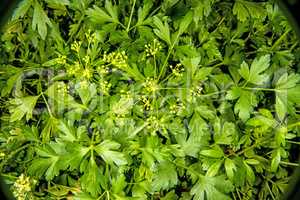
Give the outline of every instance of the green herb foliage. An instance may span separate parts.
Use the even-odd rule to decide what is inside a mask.
[[[20,199],[56,199],[93,200],[109,199],[216,200],[279,199],[286,189],[293,171],[298,166],[300,111],[300,97],[299,48],[296,36],[274,2],[255,2],[248,0],[225,1],[215,0],[132,0],[128,1],[114,0],[23,0],[18,6],[1,34],[0,51],[1,130],[0,135],[0,171],[16,197]]]

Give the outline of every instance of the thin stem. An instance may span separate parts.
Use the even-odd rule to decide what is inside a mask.
[[[235,200],[236,200],[236,198],[234,192],[231,192],[234,199]]]
[[[198,97],[209,97],[214,95],[221,94],[227,92],[226,90],[222,90],[222,91],[215,92],[204,94],[202,96],[202,94]]]
[[[163,74],[163,73],[168,62],[168,60],[173,49],[180,35],[180,33],[179,31],[174,41],[169,49],[167,56],[164,62],[158,78],[158,80],[160,79]]]
[[[41,95],[46,105],[48,112],[51,118],[52,117],[53,117],[50,107],[42,91],[41,94]]]
[[[105,195],[107,191],[104,192],[96,199],[99,200]]]
[[[129,32],[130,28],[130,26],[133,14],[136,2],[136,0],[134,0],[133,5],[131,11],[131,12],[128,24],[126,30],[126,32]]]
[[[299,167],[298,166],[300,165],[298,163],[294,163],[282,161],[280,161],[280,164],[291,166]]]
[[[300,126],[300,121],[295,123],[294,123],[287,126],[289,130],[291,128],[292,128],[296,126]]]
[[[295,144],[300,145],[300,142],[292,141],[286,140],[287,143]]]
[[[238,188],[236,188],[236,193],[237,191],[238,197],[239,199],[242,200],[242,199],[238,190]]]
[[[154,53],[153,58],[155,70],[155,80],[157,77],[157,67],[155,54]],[[157,81],[158,81],[158,80],[157,79]]]
[[[271,48],[271,51],[273,51],[284,39],[291,30],[292,29],[288,29],[285,33],[281,35],[279,39],[275,42]]]
[[[30,143],[27,144],[15,150],[9,154],[7,158],[3,161],[2,162],[0,165],[0,170],[1,172],[3,167],[7,162],[8,161],[16,154],[26,148],[32,144]]]
[[[273,200],[276,200],[270,188],[268,183],[266,181],[266,185],[269,192]]]
[[[269,88],[256,88],[246,87],[242,87],[242,89],[251,90],[265,91],[280,92],[280,90],[273,89]]]

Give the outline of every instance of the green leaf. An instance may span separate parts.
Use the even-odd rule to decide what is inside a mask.
[[[87,15],[92,22],[96,24],[113,23],[119,24],[118,13],[118,11],[116,6],[113,6],[111,2],[107,0],[106,0],[105,5],[105,7],[106,11],[101,8],[97,7],[99,6],[94,5],[93,8],[89,8],[86,12]]]
[[[88,153],[90,150],[90,148],[82,145],[81,144],[71,143],[67,143],[66,147],[67,153],[62,156],[62,161],[64,168],[68,168],[71,170],[78,170],[80,165],[82,162],[84,158]]]
[[[121,98],[119,101],[112,106],[112,110],[115,114],[120,115],[124,115],[129,113],[132,108],[134,104],[134,100],[131,98]]]
[[[60,156],[61,150],[59,149],[59,145],[58,145],[54,143],[50,143],[41,148],[37,148],[37,154],[41,157],[34,159],[31,163],[31,164],[28,169],[28,173],[32,175],[42,177],[40,176],[45,175],[46,180],[49,181],[59,174],[60,170],[62,170],[63,166],[60,161]]]
[[[97,88],[95,84],[91,83],[92,84],[88,84],[88,86],[80,84],[79,83],[76,87],[76,90],[78,93],[80,97],[82,102],[84,105],[88,105],[88,104],[91,100],[92,98],[96,96],[97,92]]]
[[[212,5],[214,2],[214,0],[199,0],[194,2],[196,3],[196,4],[193,9],[194,13],[193,19],[196,24],[198,24],[200,20],[202,20],[206,17],[208,17],[212,10]]]
[[[251,18],[255,18],[257,19],[262,18],[265,16],[265,12],[264,8],[259,4],[261,3],[252,2],[241,0],[236,0],[233,9],[233,14],[236,15],[237,15],[237,17],[241,22],[245,22],[247,19]]]
[[[167,22],[164,23],[156,16],[153,17],[153,21],[154,25],[158,28],[153,30],[156,35],[161,39],[167,43],[169,45],[171,45],[170,31],[169,26]]]
[[[23,18],[28,11],[31,6],[32,6],[32,0],[25,0],[21,1],[18,5],[18,6],[14,11],[12,18],[12,20],[17,20],[15,19]]]
[[[272,172],[276,172],[280,163],[281,159],[280,149],[276,149],[272,154],[271,166],[270,169]]]
[[[1,96],[3,97],[11,93],[11,92],[16,84],[21,82],[22,80],[22,78],[23,72],[19,70],[18,70],[13,74],[15,75],[10,76],[10,77],[6,82],[6,87],[4,87],[1,91]]]
[[[264,55],[259,58],[255,58],[251,65],[250,70],[248,64],[244,61],[241,65],[239,72],[244,79],[248,82],[253,83],[258,85],[261,84],[266,81],[267,77],[268,76],[264,74],[260,74],[264,71],[269,67],[270,59],[270,55]]]
[[[219,170],[223,163],[223,160],[219,160],[217,161],[210,166],[206,173],[206,176],[212,177],[218,174]]]
[[[51,134],[55,131],[57,127],[58,121],[57,119],[53,117],[49,117],[47,120],[45,125],[40,135],[42,142],[46,143],[50,141],[51,137]]]
[[[26,96],[28,97],[24,97],[13,99],[10,102],[14,107],[10,109],[11,114],[10,118],[10,122],[12,122],[20,120],[26,115],[26,119],[27,121],[32,118],[32,113],[37,101],[39,97],[40,96]]]
[[[201,155],[213,158],[223,158],[224,156],[224,155],[223,151],[219,148],[213,148],[215,149],[204,150],[200,151],[200,153]]]
[[[66,84],[62,82],[56,82],[49,86],[48,88],[45,92],[45,93],[50,99],[49,103],[59,110],[60,111],[66,109],[74,109],[74,108],[78,109],[83,108],[81,104],[77,103],[74,99],[73,96],[69,95],[68,93]]]
[[[236,165],[234,161],[235,160],[232,160],[228,158],[226,158],[225,161],[224,165],[225,169],[227,175],[230,180],[233,180],[234,175],[234,171],[236,171],[237,167],[236,169]]]
[[[252,168],[245,162],[244,161],[244,165],[246,169],[246,175],[247,179],[250,184],[253,184],[255,180],[255,175]]]
[[[117,165],[123,165],[127,164],[127,161],[123,153],[114,150],[116,150],[120,148],[120,144],[116,142],[109,140],[105,140],[94,148],[97,153],[103,158],[103,160],[110,164],[114,163]]]
[[[66,141],[72,142],[76,140],[76,134],[74,129],[67,124],[62,120],[60,120],[58,125],[58,129],[64,134],[59,136],[61,137],[60,138]]]
[[[181,21],[179,27],[179,33],[180,35],[185,32],[188,27],[191,23],[193,18],[193,14],[192,11],[189,11],[184,17]]]
[[[180,136],[181,137],[181,141],[179,141],[180,144],[186,155],[189,155],[194,157],[198,157],[198,153],[201,147],[206,146],[208,143],[208,136],[207,138],[208,132],[208,128],[206,122],[201,118],[197,112],[195,112],[189,124],[190,134],[189,136],[187,135],[184,136],[180,134],[178,134],[178,140]]]
[[[146,23],[146,21],[147,21],[149,20],[145,20],[147,16],[148,16],[151,9],[153,5],[153,4],[152,0],[148,0],[145,2],[144,3],[143,7],[140,7],[138,10],[138,20],[136,26],[142,25]]]
[[[300,97],[300,93],[292,88],[296,88],[297,84],[300,80],[300,75],[296,74],[292,74],[288,75],[289,74],[285,73],[278,79],[275,86],[276,92],[276,98],[275,107],[277,115],[281,121],[282,120],[283,120],[288,110],[288,108],[289,100],[296,99],[295,103],[299,102],[296,97]],[[292,99],[290,98],[288,97],[292,97]]]
[[[51,22],[41,6],[38,2],[39,1],[35,1],[34,8],[33,18],[32,23],[32,29],[34,30],[38,29],[37,30],[42,39],[45,40],[47,35],[47,25],[52,26]]]
[[[231,145],[236,136],[236,128],[234,124],[235,123],[226,122],[220,126],[220,130],[215,130],[214,139],[215,143],[218,144],[224,144]],[[217,125],[218,124],[221,122],[217,121],[215,122],[218,123],[215,126],[215,127],[219,125]]]
[[[253,165],[258,165],[261,163],[257,160],[255,159],[247,159],[244,161],[248,164]]]
[[[258,103],[256,97],[255,93],[252,92],[247,90],[243,90],[243,89],[238,87],[234,87],[227,93],[226,98],[232,100],[239,98],[238,99],[235,105],[234,110],[235,113],[238,113],[239,117],[244,121],[245,121],[250,118],[250,113],[252,113],[253,109],[257,104]]]
[[[84,174],[81,176],[80,181],[82,189],[88,192],[94,197],[101,193],[101,189],[102,177],[101,172],[95,161],[93,157],[91,157],[88,163],[88,165],[86,169],[84,170]]]
[[[210,200],[221,200],[219,199],[226,200],[230,200],[231,198],[225,194],[233,190],[233,187],[230,181],[226,180],[221,176],[217,177],[210,177],[202,176],[204,177],[199,177],[198,181],[196,183],[191,189],[190,193],[194,196],[192,200],[201,200],[205,199]]]
[[[175,168],[174,164],[171,163],[166,161],[163,161],[156,166],[155,173],[153,178],[152,187],[154,191],[158,191],[162,190],[169,189],[177,185],[178,180],[176,168]]]

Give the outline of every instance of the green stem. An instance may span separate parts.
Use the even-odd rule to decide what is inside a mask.
[[[16,154],[26,148],[32,144],[30,143],[27,144],[11,152],[5,160],[1,162],[3,163],[0,164],[0,172],[1,172],[3,167],[6,163],[8,161]]]
[[[238,188],[236,188],[236,190],[239,200],[243,200],[242,199],[238,190]]]
[[[155,80],[157,77],[157,67],[155,53],[153,57],[153,58],[155,70]],[[157,81],[158,81],[158,80],[157,79]]]
[[[130,29],[130,26],[133,14],[136,2],[136,0],[134,0],[133,5],[132,7],[130,16],[129,20],[126,30],[127,34],[128,33]]]
[[[273,200],[276,200],[270,188],[268,183],[266,181],[266,185],[269,192]]]
[[[285,33],[281,35],[279,39],[275,42],[271,48],[271,52],[272,51],[283,41],[286,36],[291,30],[292,29],[288,29]]]
[[[180,33],[179,31],[174,41],[169,49],[167,56],[164,62],[158,78],[158,81],[161,77],[162,76],[167,64],[168,64],[168,60],[173,49],[180,35]]]
[[[291,128],[292,128],[296,126],[300,126],[300,121],[295,123],[294,123],[287,126],[289,130]]]
[[[292,141],[286,140],[287,143],[295,144],[300,145],[300,142]]]
[[[280,92],[278,90],[269,88],[258,88],[244,87],[240,87],[243,89],[250,90],[265,91]]]
[[[41,94],[41,95],[46,105],[48,112],[51,118],[52,117],[53,117],[50,107],[42,91]]]
[[[291,166],[299,167],[298,166],[300,165],[298,163],[294,163],[282,161],[280,161],[280,164]]]

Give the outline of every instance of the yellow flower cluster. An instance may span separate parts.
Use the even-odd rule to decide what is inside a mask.
[[[173,104],[169,107],[170,111],[170,113],[174,114],[178,114],[180,112],[185,109],[185,107],[182,102],[177,101],[177,103]]]
[[[170,67],[172,71],[173,74],[177,77],[182,77],[183,76],[182,72],[184,72],[184,68],[182,68],[182,64],[180,63],[179,63],[174,66],[170,65]]]
[[[145,47],[146,56],[153,56],[157,54],[162,48],[161,44],[160,43],[157,39],[154,39],[152,44],[146,44]]]
[[[149,110],[151,109],[151,104],[149,99],[144,96],[140,97],[141,102],[142,101],[144,105],[144,109],[148,111]]]
[[[84,65],[88,65],[90,62],[90,57],[87,55],[85,55],[83,59],[83,62],[86,64]]]
[[[79,81],[81,82],[79,83],[81,88],[85,88],[84,89],[88,88],[89,82],[86,80],[81,80],[83,81]]]
[[[79,42],[75,41],[75,42],[71,44],[71,50],[75,51],[75,52],[79,53],[82,42]]]
[[[94,42],[92,43],[96,42],[96,34],[94,33],[91,34],[91,30],[90,29],[86,32],[88,33],[85,33],[86,38],[88,41],[88,43],[91,43]]]
[[[69,89],[67,85],[63,84],[59,84],[57,89],[57,93],[63,95],[67,93],[68,93],[68,89]]]
[[[17,200],[25,200],[26,198],[26,197],[31,190],[31,181],[29,177],[27,177],[23,174],[21,174],[15,182],[13,186],[14,188],[13,193]]]
[[[68,58],[64,55],[60,55],[57,60],[57,63],[60,64],[66,64],[66,58]]]
[[[201,93],[203,89],[200,85],[199,87],[197,87],[193,89],[191,89],[191,92],[193,96],[197,96],[197,97],[201,96]]]
[[[159,86],[158,86],[156,81],[152,78],[149,78],[149,76],[143,84],[144,87],[146,91],[152,93],[158,90],[159,88]]]
[[[109,95],[109,92],[111,87],[111,83],[106,82],[108,81],[102,80],[101,80],[99,84],[100,86],[100,90],[103,95]]]
[[[99,66],[97,68],[97,72],[102,75],[105,75],[109,73],[109,68],[104,65]]]
[[[75,62],[74,65],[75,66],[70,66],[67,71],[68,74],[70,75],[74,75],[80,72],[81,69],[80,66],[79,62]]]
[[[93,70],[91,68],[87,67],[83,70],[82,76],[83,74],[83,78],[84,77],[88,79],[92,78],[93,74]]]
[[[154,116],[149,116],[151,117],[147,118],[146,123],[147,121],[147,129],[150,129],[154,131],[159,130],[160,125],[158,124],[160,124],[158,119]]]
[[[133,98],[134,94],[133,96],[132,92],[128,91],[126,91],[122,89],[121,91],[120,89],[121,96],[122,98],[133,99],[134,97]]]
[[[121,51],[123,52],[112,52],[108,54],[104,53],[103,57],[103,61],[107,63],[109,63],[115,66],[120,68],[128,66],[127,65],[127,61],[128,57],[125,52],[126,51]]]

